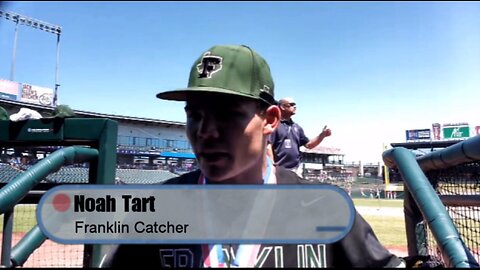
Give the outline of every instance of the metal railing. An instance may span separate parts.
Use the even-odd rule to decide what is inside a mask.
[[[397,169],[403,178],[406,189],[406,194],[404,203],[406,228],[407,232],[409,255],[418,255],[418,251],[412,242],[416,240],[414,236],[416,232],[415,226],[418,222],[419,218],[424,220],[428,225],[437,244],[441,252],[443,259],[449,267],[479,267],[479,265],[462,239],[446,208],[440,197],[432,186],[425,174],[427,171],[447,168],[468,162],[480,160],[480,135],[448,147],[444,149],[432,152],[417,159],[413,153],[405,148],[399,147],[388,150],[383,153],[383,159],[386,165],[390,168]]]

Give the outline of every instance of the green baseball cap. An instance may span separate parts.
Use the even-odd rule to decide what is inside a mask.
[[[260,100],[272,105],[276,104],[274,97],[274,85],[269,66],[263,57],[247,46],[243,45],[219,45],[212,47],[203,53],[194,63],[191,69],[187,88],[178,89],[164,92],[157,94],[157,98],[168,100],[185,101],[188,93],[199,92],[205,92],[229,94],[243,96]]]

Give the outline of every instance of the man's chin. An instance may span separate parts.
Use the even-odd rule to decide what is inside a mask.
[[[222,168],[215,168],[215,166],[210,166],[206,168],[202,168],[202,171],[207,179],[209,180],[207,181],[218,183],[222,182],[227,179],[228,179],[228,174],[230,171],[226,169]]]

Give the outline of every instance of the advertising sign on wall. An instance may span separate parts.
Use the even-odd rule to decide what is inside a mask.
[[[433,136],[433,140],[440,140],[441,138],[441,127],[440,123],[433,123],[432,126]]]
[[[19,84],[16,82],[15,82],[3,79],[0,79],[0,98],[15,100],[17,100],[18,96],[18,94],[19,88],[18,90]]]
[[[26,102],[38,104],[48,106],[52,106],[53,104],[53,89],[41,87],[24,83],[23,85],[22,83],[21,96],[21,101]]]
[[[468,125],[443,125],[443,138],[446,139],[461,139],[470,137],[470,130]]]
[[[418,130],[406,130],[406,139],[407,141],[414,140],[427,140],[431,139],[431,136],[430,129],[420,129]]]

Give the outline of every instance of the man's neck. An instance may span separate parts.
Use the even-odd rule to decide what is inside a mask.
[[[208,183],[215,184],[233,184],[250,185],[250,184],[254,185],[259,184],[263,184],[263,180],[261,177],[260,179],[257,177],[251,177],[245,176],[247,177],[243,177],[239,178],[237,177],[225,180],[217,183],[212,181]]]
[[[292,121],[291,116],[286,115],[282,115],[281,118],[282,121],[287,121],[291,122]]]
[[[209,181],[210,184],[241,184],[245,185],[252,184],[252,185],[257,184],[264,184],[266,175],[268,167],[267,155],[265,153],[261,159],[262,161],[256,163],[250,168],[244,172],[232,178],[221,181]]]
[[[290,118],[286,119],[281,119],[281,122],[291,124],[293,123],[293,120]]]

